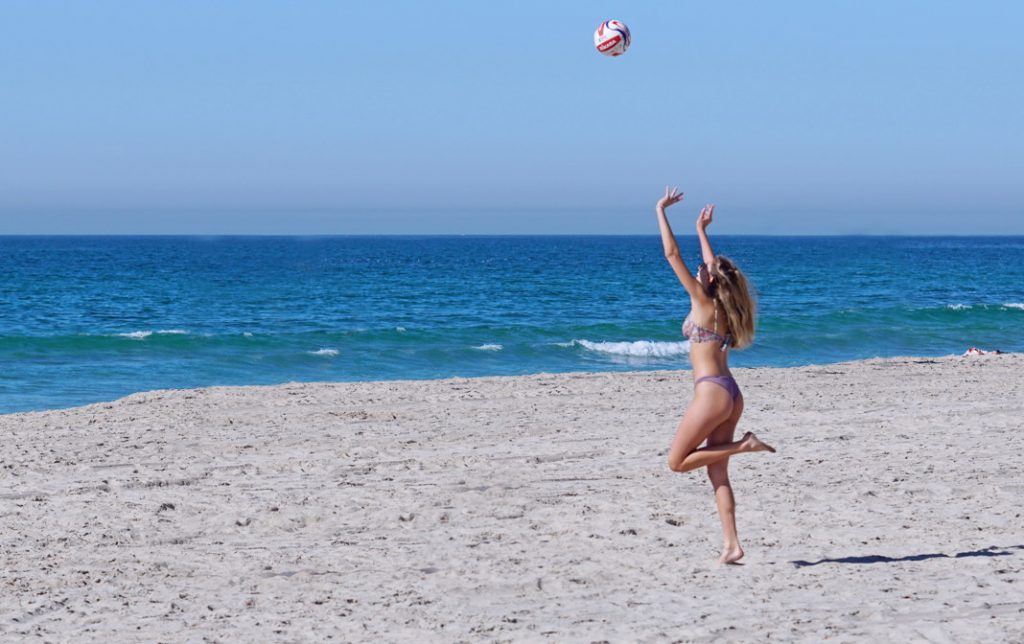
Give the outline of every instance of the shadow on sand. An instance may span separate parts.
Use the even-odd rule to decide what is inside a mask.
[[[1024,550],[1024,544],[1004,547],[991,546],[980,550],[961,552],[951,555],[940,553],[921,554],[898,557],[893,557],[878,555],[855,556],[835,558],[826,558],[813,562],[802,560],[797,560],[790,562],[798,567],[804,567],[830,563],[860,564],[891,563],[913,561],[921,561],[931,559],[950,558],[985,557],[1007,556],[1014,554],[1012,550]]]

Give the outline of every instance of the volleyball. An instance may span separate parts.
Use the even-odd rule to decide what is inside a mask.
[[[594,39],[596,49],[602,54],[609,56],[619,56],[626,52],[630,45],[631,40],[629,28],[622,22],[615,20],[610,20],[602,23],[595,32]]]

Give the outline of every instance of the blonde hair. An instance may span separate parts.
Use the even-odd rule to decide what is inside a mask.
[[[716,255],[714,261],[707,265],[710,273],[715,278],[711,285],[710,293],[722,306],[728,320],[729,332],[732,336],[734,349],[742,349],[752,345],[755,334],[756,300],[746,276],[739,270],[731,259],[721,255]]]

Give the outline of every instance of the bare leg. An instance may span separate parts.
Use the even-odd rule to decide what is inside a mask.
[[[724,542],[720,563],[736,563],[744,554],[738,539],[735,516],[735,501],[728,477],[728,458],[734,454],[759,451],[776,451],[749,432],[739,441],[733,441],[734,432],[744,407],[742,394],[734,402],[725,391],[717,392],[718,386],[709,386],[695,392],[694,400],[681,422],[669,453],[669,466],[673,471],[682,472],[706,466],[715,491],[716,502],[722,526]],[[698,445],[706,439],[707,446],[697,449]]]
[[[714,489],[715,499],[723,535],[723,547],[719,562],[725,564],[736,564],[745,554],[740,544],[737,532],[735,510],[736,504],[728,474],[729,454],[707,465],[708,476]],[[750,432],[746,433],[740,441],[733,441],[735,430],[743,411],[744,401],[741,395],[736,401],[730,417],[715,429],[708,437],[705,452],[723,448],[726,453],[741,453],[745,451],[775,451],[759,440]]]
[[[696,390],[694,397],[679,425],[668,455],[668,464],[670,469],[677,472],[687,471],[681,465],[717,427],[731,416],[734,405],[728,393],[716,385],[714,389],[708,388]]]
[[[728,474],[729,457],[725,456],[707,466],[708,476],[712,484],[723,535],[723,547],[719,562],[724,563],[736,563],[743,557],[744,553],[740,545],[736,526],[735,501]],[[741,395],[736,401],[729,418],[716,428],[707,438],[707,448],[718,448],[737,449],[743,445],[743,440],[734,443],[735,430],[743,411],[744,401]]]
[[[752,433],[748,431],[740,441],[733,442],[704,447],[690,452],[673,471],[684,472],[712,465],[735,454],[762,451],[775,452],[774,448],[764,443]]]
[[[716,503],[723,534],[723,547],[719,562],[729,564],[738,562],[744,555],[738,539],[735,514],[735,501],[728,475],[727,467],[728,462],[726,458],[708,467],[708,474],[714,489]]]

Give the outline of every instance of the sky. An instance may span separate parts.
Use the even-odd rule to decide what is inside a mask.
[[[14,0],[0,4],[0,234],[658,234],[653,206],[666,184],[678,185],[687,198],[668,212],[676,231],[690,233],[700,205],[717,202],[715,230],[733,234],[1024,234],[1024,3],[915,1],[661,2],[586,0],[502,2],[459,1],[317,2],[104,1]],[[621,58],[604,57],[593,48],[593,30],[605,19],[623,20],[633,32],[632,48]]]

